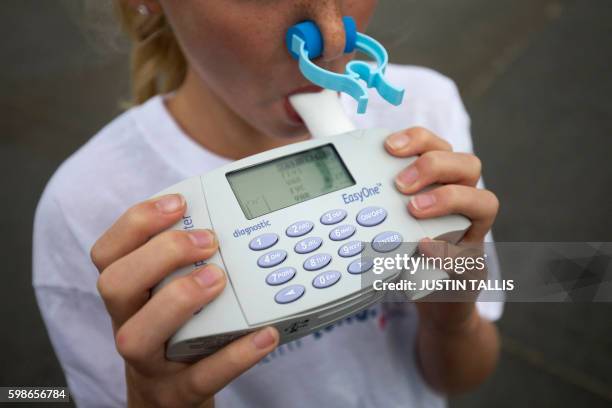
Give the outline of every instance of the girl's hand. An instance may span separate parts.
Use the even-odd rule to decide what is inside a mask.
[[[211,404],[214,394],[273,350],[278,342],[278,333],[274,328],[268,327],[240,338],[214,354],[194,364],[170,362],[165,359],[165,343],[195,312],[216,298],[226,286],[225,273],[217,266],[208,264],[187,275],[175,279],[152,296],[149,291],[165,277],[178,268],[212,256],[218,247],[214,234],[208,230],[181,231],[165,230],[179,220],[186,210],[186,204],[183,196],[172,194],[140,203],[126,211],[116,222],[94,245],[91,251],[92,260],[100,272],[98,288],[112,321],[117,349],[125,361],[128,392],[128,404],[132,406],[197,406]]]
[[[413,197],[408,207],[411,214],[417,219],[437,217],[450,214],[463,214],[473,222],[462,240],[466,242],[482,242],[494,222],[499,206],[496,196],[488,190],[475,188],[481,176],[481,161],[473,154],[453,152],[451,145],[425,128],[412,128],[389,135],[384,146],[390,154],[399,157],[420,156],[412,164],[397,175],[396,186],[401,193],[411,195],[417,193],[425,187],[435,183],[442,185],[429,191],[417,194]]]
[[[453,214],[462,214],[470,219],[472,224],[462,240],[459,247],[439,241],[423,240],[419,243],[419,249],[427,256],[455,256],[467,246],[473,257],[475,247],[481,250],[483,240],[494,221],[498,208],[498,200],[492,192],[475,187],[481,175],[481,163],[474,155],[453,152],[449,144],[426,129],[412,128],[391,135],[384,144],[391,155],[402,157],[420,155],[410,166],[398,174],[396,181],[398,190],[405,194],[414,194],[408,206],[409,211],[417,220]],[[417,354],[421,371],[428,384],[440,392],[447,393],[461,392],[472,389],[486,379],[494,369],[499,353],[499,338],[495,326],[481,317],[474,306],[477,293],[471,292],[461,294],[461,302],[452,303],[437,291],[416,304],[419,314],[419,327],[417,337]],[[441,185],[424,192],[418,192],[433,183]],[[432,296],[442,296],[442,302],[427,299]],[[448,271],[452,278],[458,278],[456,271]],[[481,277],[487,270],[476,273]]]
[[[481,175],[481,161],[472,154],[452,152],[451,145],[428,130],[421,128],[412,128],[391,134],[385,142],[385,148],[391,154],[398,157],[419,156],[412,164],[398,174],[395,181],[397,189],[404,194],[413,195],[407,209],[416,219],[424,219],[453,214],[462,214],[471,220],[472,224],[464,236],[460,244],[473,248],[481,243],[494,222],[499,206],[496,196],[490,191],[476,187]],[[475,294],[470,294],[471,302],[451,304],[443,303],[418,302],[417,306],[424,323],[440,329],[447,330],[471,323],[478,317],[474,307]],[[420,242],[419,249],[427,256],[440,256],[441,252],[451,256],[462,250],[448,243],[442,249],[440,243],[426,239]],[[419,192],[424,188],[433,184],[441,185],[425,192]]]

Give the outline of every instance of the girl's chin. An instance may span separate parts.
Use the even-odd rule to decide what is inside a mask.
[[[274,137],[285,140],[290,139],[302,140],[309,138],[308,130],[302,122],[301,124],[284,124],[279,127],[277,132],[275,132]]]

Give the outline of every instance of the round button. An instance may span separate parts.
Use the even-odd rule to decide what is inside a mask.
[[[275,286],[283,284],[289,281],[294,277],[296,273],[296,269],[291,267],[283,267],[268,274],[266,278],[266,282],[268,285]]]
[[[356,255],[362,252],[364,248],[362,241],[352,241],[345,244],[339,248],[338,253],[340,256],[345,257],[351,257]]]
[[[389,252],[394,250],[399,247],[402,242],[403,238],[399,233],[391,231],[387,231],[379,234],[375,236],[372,242],[372,247],[375,251],[383,253]]]
[[[326,271],[319,274],[313,279],[312,284],[314,287],[320,289],[329,287],[333,285],[339,281],[341,277],[341,272],[334,270],[329,270],[331,271]]]
[[[324,253],[319,253],[321,254],[316,254],[309,257],[304,261],[303,266],[305,270],[312,271],[318,270],[323,268],[330,263],[332,258],[331,255]]]
[[[299,237],[307,234],[314,228],[314,223],[307,221],[300,221],[290,225],[286,230],[286,235],[290,237]]]
[[[264,268],[268,268],[276,266],[283,262],[287,256],[287,252],[283,250],[273,250],[261,256],[257,261],[258,266]]]
[[[348,265],[347,270],[349,273],[354,274],[359,274],[363,273],[367,271],[373,267],[373,262],[371,259],[367,258],[361,258],[363,259],[359,259],[355,260]]]
[[[354,225],[345,224],[335,228],[331,230],[329,234],[329,238],[334,241],[340,241],[346,239],[350,237],[355,234],[356,229]]]
[[[358,224],[362,226],[369,227],[375,226],[381,224],[385,220],[387,216],[387,211],[380,207],[367,207],[359,212],[356,218]]]
[[[331,225],[336,224],[340,222],[346,218],[347,214],[346,210],[340,209],[336,209],[334,210],[330,210],[323,214],[320,218],[320,222],[325,225]]]
[[[258,236],[252,239],[249,244],[249,248],[256,251],[263,250],[267,249],[273,246],[278,242],[279,236],[274,233],[267,233]]]
[[[285,304],[293,302],[300,298],[305,292],[305,287],[302,285],[292,285],[287,287],[280,290],[275,296],[275,301],[280,304]]]
[[[323,240],[318,237],[310,237],[302,240],[297,243],[294,248],[295,252],[299,254],[306,254],[314,251],[318,249],[322,244]]]

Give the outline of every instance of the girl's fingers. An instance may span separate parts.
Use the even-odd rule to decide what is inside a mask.
[[[412,194],[422,189],[427,186],[435,183],[448,184],[458,184],[470,186],[475,186],[480,178],[481,172],[481,162],[477,157],[471,154],[463,153],[455,153],[447,151],[430,151],[423,154],[409,166],[397,175],[395,183],[399,191],[405,194]]]
[[[472,225],[464,237],[465,242],[480,242],[491,227],[499,208],[499,202],[497,198],[492,192],[472,187],[457,185],[445,185],[413,196],[408,206],[409,211],[415,218],[420,219],[432,218],[450,214],[461,214],[472,220]]]
[[[186,209],[185,198],[179,194],[166,195],[137,204],[126,211],[98,240],[91,249],[90,256],[99,271],[102,271],[113,262],[144,244],[152,236],[166,229],[178,221]]]
[[[121,326],[116,335],[117,349],[126,361],[142,370],[146,369],[153,357],[163,357],[165,343],[195,312],[216,298],[222,291],[226,283],[226,279],[222,270],[215,265],[209,264],[187,275],[174,280],[160,290],[139,310]]]
[[[227,385],[231,381],[253,366],[269,353],[278,345],[279,337],[277,330],[271,326],[245,336],[231,343],[217,352],[195,364],[183,372],[184,378],[178,382],[185,387],[185,394],[190,396],[195,402],[205,397],[210,397]]]
[[[213,232],[208,230],[193,230],[189,232],[170,230],[157,235],[148,242],[110,265],[100,275],[98,281],[98,289],[116,326],[120,325],[145,304],[149,297],[149,291],[165,277],[170,273],[181,267],[201,260],[210,258],[216,251],[218,245]]]
[[[416,127],[397,132],[390,135],[385,142],[385,149],[392,155],[398,157],[409,157],[419,155],[429,151],[437,150],[448,151],[452,151],[451,145],[447,142],[428,130],[420,127]]]

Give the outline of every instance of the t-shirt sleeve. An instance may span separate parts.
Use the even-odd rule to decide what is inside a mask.
[[[53,346],[64,372],[73,398],[79,406],[96,407],[125,406],[125,378],[114,374],[123,372],[123,363],[115,349],[111,323],[102,301],[95,289],[97,273],[89,258],[89,252],[77,235],[62,211],[60,203],[53,199],[53,193],[46,191],[38,204],[34,224],[33,249],[33,284],[39,307]]]

